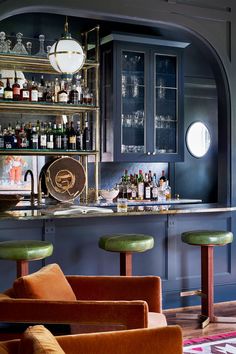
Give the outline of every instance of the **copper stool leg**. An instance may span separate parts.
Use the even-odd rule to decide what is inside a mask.
[[[121,252],[120,255],[120,275],[125,276],[132,276],[132,253],[130,252]]]
[[[17,263],[17,278],[21,277],[22,276],[28,275],[29,273],[29,262],[26,260],[18,260],[16,261]]]

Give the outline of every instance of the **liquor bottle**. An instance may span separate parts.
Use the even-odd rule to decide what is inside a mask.
[[[17,145],[19,149],[22,149],[27,148],[28,145],[26,132],[23,124],[21,124],[20,130],[17,136]]]
[[[45,84],[44,77],[45,76],[41,75],[40,84],[39,82],[38,89],[38,101],[43,102],[41,101],[45,101]]]
[[[165,171],[163,170],[162,169],[162,174],[160,178],[160,181],[166,182],[167,179],[165,175]]]
[[[39,148],[42,149],[46,149],[47,147],[47,140],[46,127],[46,123],[41,122],[40,130],[39,135]]]
[[[0,99],[3,99],[4,97],[4,83],[2,81],[2,74],[0,74]]]
[[[4,100],[8,100],[9,101],[13,100],[13,90],[10,85],[10,80],[11,79],[7,78],[7,82],[6,86],[4,90]]]
[[[39,93],[38,88],[34,79],[34,77],[32,77],[32,81],[30,91],[30,101],[33,102],[38,102],[39,98]]]
[[[21,99],[23,101],[29,101],[30,99],[30,94],[28,86],[28,84],[26,81],[23,85],[23,87],[20,91]]]
[[[70,150],[76,150],[76,131],[75,131],[73,122],[71,121],[68,137],[68,146]]]
[[[76,137],[76,149],[78,150],[82,150],[83,146],[83,136],[82,131],[80,127],[80,121],[77,121]]]
[[[158,198],[158,187],[156,178],[156,174],[154,172],[152,183],[152,198],[153,200],[157,200]]]
[[[148,179],[148,175],[146,172],[145,176],[144,185],[144,199],[149,200],[151,199],[151,187],[150,183]]]
[[[130,175],[133,177],[130,177],[131,185],[131,199],[135,200],[137,197],[137,183],[136,176],[134,176]]]
[[[73,84],[72,89],[69,94],[69,103],[74,104],[78,104],[79,99],[79,95],[77,90],[76,89],[76,85],[74,85]]]
[[[54,127],[55,130],[54,135],[54,145],[55,149],[60,149],[58,150],[62,149],[62,124],[60,123],[59,122],[58,126]]]
[[[61,103],[67,103],[68,101],[68,94],[66,90],[65,89],[65,84],[63,80],[61,82],[61,89],[58,93],[58,102]]]
[[[81,104],[82,104],[83,100],[82,89],[82,84],[80,78],[80,76],[78,75],[76,75],[76,84],[75,82],[77,93],[78,91],[78,103]]]
[[[137,181],[138,189],[138,199],[141,199],[141,201],[144,197],[144,181],[143,177],[142,170],[139,170],[139,173]]]
[[[48,102],[53,102],[52,96],[52,92],[51,83],[48,83],[45,90],[45,96],[44,94],[45,98],[45,101]]]
[[[18,82],[17,75],[16,77],[16,73],[15,71],[15,75],[14,84],[12,85],[13,93],[13,100],[15,101],[19,101],[20,99],[20,86]]]
[[[166,180],[166,184],[165,191],[166,200],[170,200],[171,198],[171,187],[169,186],[169,182],[170,181]]]
[[[30,146],[31,148],[37,150],[39,147],[38,140],[39,142],[39,137],[38,133],[36,129],[36,126],[33,126],[32,129],[31,135]]]
[[[14,131],[10,123],[9,124],[7,130],[4,136],[4,145],[6,149],[13,149],[17,147],[17,142]]]
[[[63,124],[62,131],[62,148],[63,150],[67,150],[68,148],[68,139],[69,127],[68,122],[65,124]]]
[[[54,102],[58,102],[58,94],[60,90],[60,86],[59,79],[57,78],[55,78],[54,89]]]
[[[83,133],[83,150],[91,150],[91,143],[90,136],[90,132],[88,124],[88,121],[85,121],[85,127]]]
[[[52,129],[52,125],[50,121],[48,124],[47,133],[47,149],[54,149],[54,138]]]
[[[3,149],[4,147],[4,137],[1,125],[0,126],[0,149]]]

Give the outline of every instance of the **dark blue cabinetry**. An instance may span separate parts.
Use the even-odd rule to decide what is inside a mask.
[[[164,41],[156,40],[150,42],[149,38],[140,37],[124,36],[113,34],[102,41],[102,78],[101,82],[102,92],[102,161],[163,162],[183,161],[183,71],[182,48],[178,48],[168,45]]]

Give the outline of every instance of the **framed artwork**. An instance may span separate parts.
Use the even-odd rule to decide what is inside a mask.
[[[38,171],[38,166],[37,157],[33,156],[20,156],[8,155],[6,156],[0,156],[0,192],[2,193],[6,192],[12,194],[18,193],[23,194],[28,194],[31,190],[31,180],[29,175],[25,182],[24,177],[25,173],[28,169],[32,171],[34,176],[34,180],[37,181]],[[37,183],[34,183],[36,189],[37,187]]]

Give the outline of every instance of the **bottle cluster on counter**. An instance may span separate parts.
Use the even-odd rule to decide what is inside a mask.
[[[54,150],[52,149],[61,150],[91,150],[92,148],[90,131],[88,121],[85,122],[85,126],[82,128],[79,120],[74,127],[74,121],[65,124],[48,122],[41,122],[38,120],[36,124],[28,123],[16,123],[15,128],[10,124],[4,130],[0,125],[0,149],[45,149]]]
[[[8,77],[6,81],[6,87],[0,78],[0,99],[8,101],[17,101],[42,102],[72,104],[76,104],[93,105],[94,103],[93,94],[88,87],[85,86],[84,82],[78,74],[72,81],[59,80],[57,77],[54,81],[45,81],[42,74],[40,82],[36,82],[33,76],[31,81],[29,80],[24,82],[22,88],[20,85],[16,76],[13,85],[10,84],[10,80]]]
[[[119,188],[119,193],[118,197],[122,198],[126,198],[129,200],[146,200],[161,201],[163,202],[167,200],[171,199],[171,187],[169,186],[169,182],[165,176],[164,170],[163,169],[162,174],[159,179],[150,169],[147,174],[140,170],[138,174],[128,174],[128,170],[125,170],[123,175],[121,181],[118,186]]]

